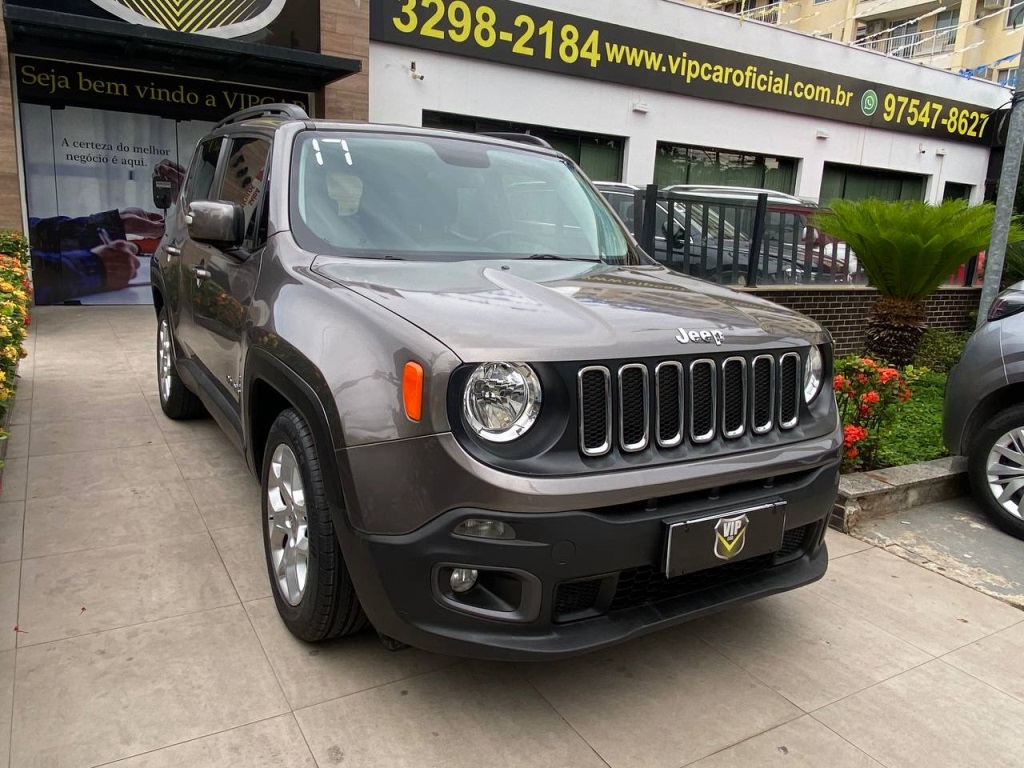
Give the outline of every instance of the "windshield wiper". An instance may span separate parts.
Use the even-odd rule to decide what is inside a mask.
[[[567,261],[589,262],[594,263],[600,263],[600,259],[580,257],[565,256],[547,253],[538,253],[523,258],[526,260],[544,260]]]

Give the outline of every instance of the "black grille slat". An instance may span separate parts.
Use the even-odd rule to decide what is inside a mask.
[[[664,450],[750,436],[756,438],[797,427],[802,407],[802,355],[796,352],[752,353],[742,355],[621,363],[611,366],[598,364],[582,366],[577,374],[579,447],[585,457],[605,456],[613,450],[623,453],[646,452],[652,446]]]
[[[797,423],[799,409],[800,385],[799,378],[800,360],[798,355],[794,353],[788,353],[782,357],[780,364],[780,426],[785,429],[793,427]]]
[[[804,549],[807,537],[814,524],[811,524],[786,531],[784,535],[782,545],[777,555],[779,557],[789,557]]]
[[[682,438],[682,368],[680,364],[670,362],[659,365],[656,371],[657,397],[657,436],[659,444],[664,447],[672,447],[679,444]]]
[[[724,435],[729,438],[737,437],[744,432],[747,402],[746,397],[745,370],[745,361],[741,358],[730,358],[723,363],[722,374],[722,397],[723,431]]]
[[[647,444],[649,412],[646,367],[639,365],[628,365],[619,370],[620,439],[623,450],[630,451],[642,450]]]
[[[777,553],[763,555],[733,563],[729,563],[693,573],[669,578],[652,566],[642,566],[621,571],[614,596],[609,607],[609,611],[641,606],[692,594],[752,576],[773,566],[783,559],[792,560],[805,551],[816,525],[812,523],[786,532],[780,549]]]
[[[599,455],[607,452],[610,448],[610,409],[609,372],[603,368],[588,368],[579,373],[579,393],[580,433],[583,450],[586,455]]]
[[[602,581],[601,579],[593,579],[585,581],[570,582],[557,585],[553,610],[556,618],[592,609],[595,605],[599,594]]]
[[[716,370],[713,361],[703,360],[692,363],[690,374],[690,387],[689,410],[691,417],[691,437],[694,442],[707,442],[714,437],[716,404],[715,400]]]
[[[772,555],[765,555],[667,579],[664,574],[649,565],[623,571],[614,597],[610,606],[610,611],[641,606],[691,594],[753,575],[771,566]]]
[[[766,432],[771,429],[773,423],[774,387],[774,359],[769,356],[760,356],[754,360],[752,368],[753,392],[753,432],[760,434]]]

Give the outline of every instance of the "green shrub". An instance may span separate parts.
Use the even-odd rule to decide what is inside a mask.
[[[885,366],[870,358],[851,356],[835,361],[834,389],[839,413],[844,427],[843,472],[878,468],[877,455],[882,443],[883,436],[896,416],[900,406],[910,398],[911,392],[904,377],[897,369]]]
[[[1005,255],[1000,288],[1004,289],[1017,282],[1024,280],[1024,242],[1012,242],[1007,244]]]
[[[970,333],[958,332],[935,328],[928,328],[923,335],[913,361],[913,366],[926,368],[938,373],[945,373],[958,362]]]
[[[936,459],[947,455],[942,438],[942,415],[946,376],[941,373],[922,370],[907,375],[913,396],[900,410],[883,435],[876,459],[878,467],[898,466]]]
[[[917,201],[838,200],[832,202],[831,209],[814,217],[814,222],[822,231],[847,243],[857,255],[859,264],[880,294],[868,316],[865,332],[868,354],[900,367],[911,364],[921,335],[926,327],[927,315],[923,300],[932,293],[961,265],[989,247],[995,208],[990,202],[971,207],[964,200],[950,200],[934,206]],[[1009,230],[1008,243],[1024,242],[1024,229],[1015,224]]]
[[[27,354],[23,346],[30,320],[28,312],[31,290],[28,275],[29,249],[27,240],[20,232],[0,230],[0,423],[4,419],[14,397],[16,384],[15,378],[18,361]],[[0,433],[0,438],[5,438],[6,434]]]

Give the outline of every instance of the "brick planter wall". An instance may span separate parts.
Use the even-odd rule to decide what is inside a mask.
[[[836,354],[840,356],[862,352],[864,343],[864,328],[869,310],[879,293],[873,288],[851,286],[840,288],[751,288],[748,292],[798,311],[818,321],[832,333],[836,346]],[[969,314],[977,309],[980,300],[981,288],[942,288],[926,300],[929,326],[950,330],[967,331],[973,329],[974,324]]]

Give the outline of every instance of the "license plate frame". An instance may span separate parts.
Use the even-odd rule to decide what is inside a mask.
[[[727,510],[695,518],[666,520],[662,571],[667,578],[684,575],[774,552],[780,550],[785,531],[786,503],[783,499],[770,502]],[[732,552],[738,545],[739,551]]]

